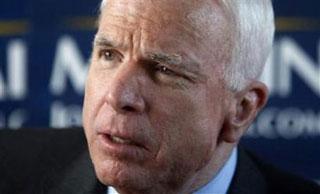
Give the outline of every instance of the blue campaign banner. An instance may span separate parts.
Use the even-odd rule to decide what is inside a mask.
[[[8,128],[17,129],[23,127],[64,127],[81,125],[81,114],[84,86],[93,37],[96,29],[95,21],[99,8],[100,0],[80,0],[76,1],[56,0],[1,0],[0,5],[0,128]],[[312,0],[274,0],[277,31],[275,39],[274,49],[261,79],[268,85],[270,92],[269,102],[253,124],[242,143],[268,161],[275,163],[281,167],[310,179],[320,181],[320,1]]]

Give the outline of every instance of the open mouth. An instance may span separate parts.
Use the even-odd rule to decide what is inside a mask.
[[[121,137],[113,135],[107,134],[106,134],[103,136],[111,142],[115,144],[124,145],[135,146],[144,148],[144,146],[136,142],[129,139],[128,139]]]
[[[105,154],[109,156],[117,159],[134,161],[144,161],[149,154],[149,152],[144,145],[132,139],[127,138],[109,134],[105,133],[106,134],[99,134],[99,139],[100,145]]]
[[[110,135],[108,134],[105,135],[106,137],[107,138],[114,143],[119,144],[134,145],[135,145],[137,144],[132,141],[131,140],[119,137]]]

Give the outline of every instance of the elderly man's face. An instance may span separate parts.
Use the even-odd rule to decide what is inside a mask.
[[[225,84],[222,78],[222,68],[229,57],[227,53],[230,46],[229,42],[228,25],[218,4],[213,1],[188,1],[166,0],[161,1],[141,0],[130,1],[124,0],[109,0],[102,13],[98,31],[95,39],[91,65],[87,81],[84,108],[84,125],[90,152],[98,178],[105,184],[114,186],[120,190],[140,191],[145,190],[177,190],[191,183],[198,173],[220,157],[215,152],[229,107],[230,93],[225,88]],[[208,17],[207,12],[213,13]]]

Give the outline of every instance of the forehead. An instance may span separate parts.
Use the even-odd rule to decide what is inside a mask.
[[[223,10],[220,8],[222,7],[220,1],[216,0],[150,0],[108,0],[104,5],[102,9],[102,15],[107,14],[112,15],[122,16],[126,15],[127,17],[131,16],[132,17],[137,16],[143,19],[155,22],[162,25],[173,21],[182,23],[183,25],[189,24],[190,26],[199,27],[202,25],[208,25],[210,21],[211,24],[219,22],[225,15]]]
[[[224,40],[230,40],[229,35],[229,25],[224,13],[218,1],[212,0],[135,0],[131,1],[123,0],[108,0],[108,2],[102,10],[99,31],[110,36],[120,37],[124,38],[126,34],[140,32],[139,36],[143,36],[144,39],[157,44],[157,46],[163,47],[173,45],[184,47],[193,46],[206,47],[205,50],[210,51],[212,56],[212,53],[221,55],[221,51],[225,51],[229,43]],[[212,50],[219,48],[216,52]],[[171,44],[167,45],[169,41]],[[220,43],[224,44],[218,46]]]

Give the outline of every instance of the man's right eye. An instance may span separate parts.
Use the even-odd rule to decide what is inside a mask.
[[[103,50],[99,52],[99,58],[104,60],[107,61],[113,61],[115,59],[116,55],[116,53],[112,50]]]

